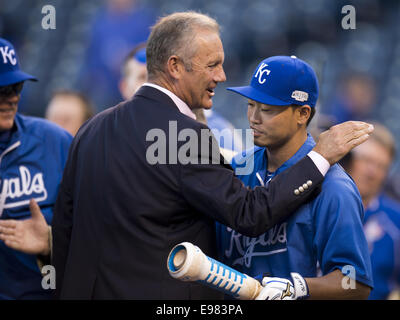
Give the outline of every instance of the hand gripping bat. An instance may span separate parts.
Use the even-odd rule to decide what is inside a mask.
[[[182,242],[174,247],[169,254],[167,261],[167,266],[170,274],[173,278],[185,281],[195,281],[216,289],[233,296],[242,300],[252,300],[256,298],[260,292],[262,288],[261,284],[257,280],[231,268],[218,261],[211,258],[206,255],[196,246],[188,242]]]

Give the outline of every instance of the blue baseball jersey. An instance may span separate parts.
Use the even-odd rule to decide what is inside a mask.
[[[48,224],[51,224],[53,209],[72,137],[72,136],[60,127],[43,119],[23,116],[17,113],[15,120],[15,127],[10,133],[10,138],[7,143],[3,143],[0,152],[0,219],[25,219],[31,217],[29,202],[31,198],[36,200]],[[43,290],[41,284],[42,276],[37,264],[35,255],[30,255],[8,248],[0,239],[0,299],[45,299],[50,297],[51,292]]]
[[[369,299],[386,299],[392,290],[400,289],[400,203],[397,202],[382,194],[372,202],[366,210],[365,214],[364,229],[370,251],[373,276],[374,280],[374,288],[370,294]]]
[[[364,214],[360,195],[353,181],[339,165],[333,165],[326,175],[320,194],[310,202],[302,206],[288,219],[278,224],[260,236],[255,238],[244,236],[228,227],[217,224],[218,243],[222,260],[227,264],[251,276],[259,278],[266,275],[278,277],[290,278],[290,272],[297,272],[304,277],[316,277],[321,272],[324,276],[338,268],[345,274],[371,287],[373,286],[371,266],[367,243],[363,231],[362,219]],[[247,163],[243,160],[254,160],[254,171],[248,175],[239,176],[246,186],[252,187],[261,186],[259,179],[267,186],[268,180],[295,164],[310,152],[316,143],[309,134],[307,140],[295,154],[273,173],[267,173],[267,158],[265,148],[256,147],[234,159],[232,166],[236,168],[239,164]]]

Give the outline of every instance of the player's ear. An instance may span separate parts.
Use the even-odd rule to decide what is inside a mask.
[[[307,125],[307,122],[311,115],[311,107],[308,105],[305,105],[297,107],[296,111],[297,119],[299,125]]]

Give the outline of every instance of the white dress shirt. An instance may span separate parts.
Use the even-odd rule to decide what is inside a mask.
[[[145,86],[149,86],[157,89],[168,95],[173,101],[176,105],[180,112],[186,115],[195,120],[196,120],[196,116],[192,111],[187,104],[172,92],[165,88],[155,84],[146,82],[142,85]]]

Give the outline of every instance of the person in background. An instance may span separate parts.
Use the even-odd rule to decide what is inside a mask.
[[[78,92],[66,90],[62,90],[54,93],[47,107],[45,115],[46,119],[57,124],[65,129],[74,137],[82,124],[94,115],[94,111],[91,103],[86,96]]]
[[[49,299],[52,291],[42,288],[42,275],[37,263],[37,255],[47,256],[49,252],[48,224],[52,223],[53,209],[72,137],[65,130],[46,120],[22,115],[17,112],[22,89],[25,81],[37,79],[32,76],[20,70],[18,59],[12,44],[4,39],[0,38],[0,299]],[[33,227],[38,230],[39,238],[44,244],[41,248],[32,247],[32,237],[30,233],[23,233],[23,238],[20,237],[20,227],[27,228]],[[20,247],[21,241],[26,244],[24,252],[17,251]]]
[[[388,129],[381,124],[375,123],[373,128],[375,128],[368,141],[353,150],[350,157],[345,165],[345,167],[354,180],[360,192],[365,210],[364,225],[364,230],[369,246],[373,273],[374,287],[370,294],[369,299],[387,299],[391,293],[393,293],[400,288],[400,203],[392,199],[385,194],[382,189],[392,163],[395,157],[395,142],[394,138]]]
[[[133,46],[146,41],[150,33],[150,26],[155,22],[157,15],[157,10],[142,0],[106,0],[105,5],[101,8],[91,24],[91,33],[88,40],[89,43],[79,81],[81,90],[86,93],[99,111],[103,110],[108,106],[118,103],[120,99],[118,84],[121,66],[125,57]]]
[[[389,196],[394,199],[398,202],[400,202],[400,173],[399,166],[398,164],[397,170],[389,176],[383,188],[385,193]]]
[[[146,43],[140,43],[131,50],[125,58],[122,65],[121,72],[121,77],[119,83],[119,89],[120,93],[124,100],[128,100],[132,98],[134,94],[141,85],[146,82],[147,77],[146,60]]]
[[[343,76],[339,84],[336,96],[331,103],[330,109],[326,114],[330,116],[330,120],[335,124],[351,120],[356,120],[363,121],[369,119],[376,101],[376,86],[373,78],[366,74],[358,73]]]

